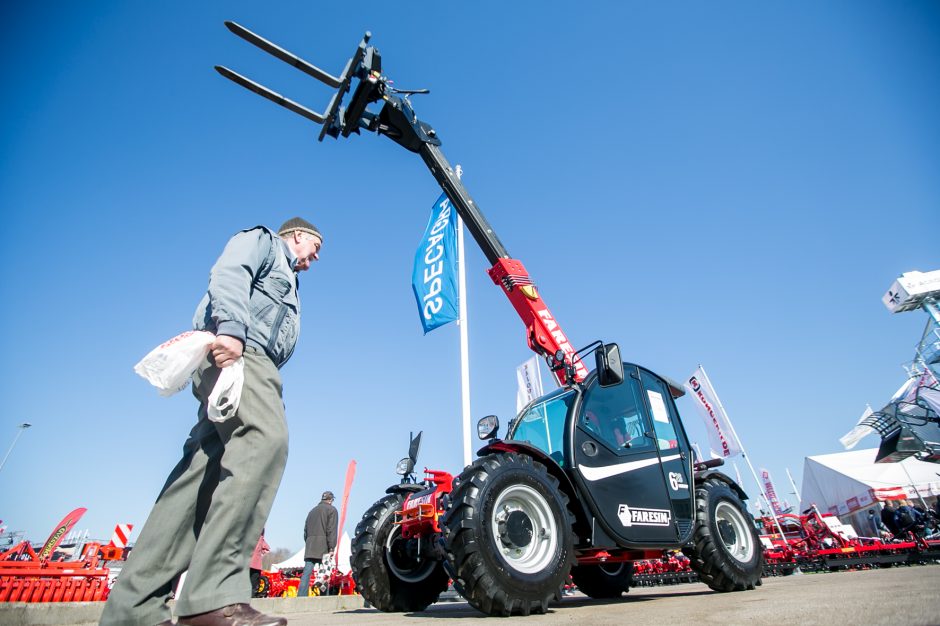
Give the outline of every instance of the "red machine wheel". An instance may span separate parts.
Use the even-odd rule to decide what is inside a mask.
[[[352,573],[356,589],[376,608],[385,612],[405,612],[422,611],[437,600],[441,593],[447,589],[448,579],[441,562],[429,559],[418,561],[409,556],[404,540],[400,539],[401,527],[394,524],[394,514],[401,509],[405,496],[399,492],[382,498],[367,511],[358,525],[352,545]]]

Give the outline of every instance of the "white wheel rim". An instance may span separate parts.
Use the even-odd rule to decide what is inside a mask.
[[[729,554],[736,560],[742,563],[747,563],[752,559],[754,552],[754,544],[750,530],[746,520],[738,508],[730,503],[722,501],[715,508],[715,520],[720,540]]]
[[[386,557],[386,562],[389,568],[396,577],[408,583],[415,583],[423,581],[431,572],[437,563],[430,559],[426,559],[422,562],[419,562],[416,567],[410,568],[406,568],[400,567],[393,557],[392,545],[396,539],[400,539],[401,529],[400,525],[394,525],[390,531],[385,545]]]
[[[502,491],[497,498],[491,513],[490,526],[497,548],[502,557],[511,568],[521,573],[531,574],[543,571],[554,564],[559,541],[557,524],[551,506],[544,496],[534,489],[525,485],[514,485]]]

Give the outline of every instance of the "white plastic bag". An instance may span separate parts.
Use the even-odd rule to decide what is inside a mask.
[[[216,336],[208,331],[187,331],[165,342],[153,350],[134,366],[134,370],[158,389],[161,396],[173,395],[187,386],[192,375],[202,360],[206,358],[210,347]]]
[[[244,380],[244,357],[239,357],[232,365],[222,368],[220,374],[208,399],[207,413],[210,420],[216,422],[223,422],[234,415],[238,408]]]

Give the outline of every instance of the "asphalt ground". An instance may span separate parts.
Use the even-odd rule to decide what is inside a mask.
[[[554,624],[657,626],[672,624],[800,624],[817,624],[831,626],[845,624],[872,625],[876,624],[940,626],[940,566],[928,565],[765,578],[762,586],[753,591],[732,593],[715,593],[702,583],[636,588],[617,601],[596,601],[579,594],[567,597],[552,606],[547,614],[510,618],[509,624],[533,623]],[[479,620],[487,618],[463,602],[441,602],[420,613],[388,614],[372,609],[356,609],[327,613],[292,613],[288,616],[290,626],[309,626],[327,624],[348,624],[373,625],[434,623],[438,620]]]

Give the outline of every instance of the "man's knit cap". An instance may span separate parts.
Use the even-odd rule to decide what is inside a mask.
[[[324,491],[321,497],[321,501],[330,501],[334,500],[334,495],[332,491]]]
[[[317,227],[300,217],[295,217],[284,222],[278,231],[278,236],[285,236],[289,235],[295,231],[300,231],[315,236],[323,242],[323,236]]]

